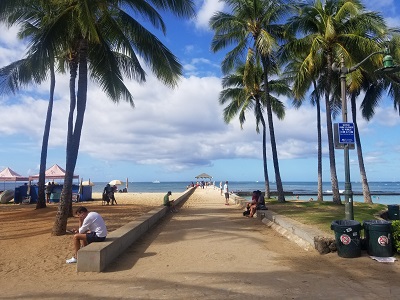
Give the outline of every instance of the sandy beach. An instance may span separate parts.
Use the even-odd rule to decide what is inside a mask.
[[[168,215],[123,254],[102,273],[76,273],[76,265],[67,265],[64,260],[72,254],[71,234],[55,237],[50,234],[57,206],[52,204],[44,210],[35,210],[33,205],[0,205],[0,290],[0,299],[217,299],[335,299],[339,298],[356,299],[378,299],[384,297],[396,298],[400,292],[397,282],[400,275],[399,263],[389,264],[378,263],[365,255],[354,259],[342,259],[335,253],[320,255],[315,251],[305,251],[256,219],[245,218],[241,214],[241,210],[234,205],[226,206],[217,189],[198,189],[180,209],[178,213]],[[84,203],[89,209],[103,214],[110,232],[162,203],[163,194],[129,194],[116,194],[118,206],[101,206],[101,200]],[[77,219],[69,220],[69,227],[76,227]]]
[[[75,274],[74,268],[66,268],[65,259],[72,255],[71,234],[56,237],[51,235],[57,209],[57,204],[50,204],[44,209],[36,210],[34,204],[28,205],[14,205],[10,203],[6,205],[0,205],[0,270],[1,280],[6,280],[14,279],[18,281],[26,277],[39,276],[38,279],[60,275]],[[81,205],[86,207],[90,210],[99,212],[106,222],[108,231],[112,231],[131,221],[135,218],[162,204],[164,193],[116,193],[117,206],[101,206],[101,193],[93,193],[93,201],[74,203],[74,209]],[[68,222],[68,228],[78,228],[78,218],[70,218]],[[0,287],[5,287],[1,283]]]

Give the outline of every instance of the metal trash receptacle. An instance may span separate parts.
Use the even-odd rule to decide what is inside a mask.
[[[388,209],[388,214],[389,220],[399,220],[399,205],[387,205]]]
[[[363,222],[365,236],[368,254],[372,256],[383,257],[391,257],[394,253],[393,249],[392,234],[392,227],[391,222],[384,220],[369,220]]]
[[[360,232],[362,227],[359,221],[352,220],[336,220],[331,222],[331,228],[335,233],[335,237],[338,254],[340,257],[347,258],[353,258],[361,256],[361,249]]]

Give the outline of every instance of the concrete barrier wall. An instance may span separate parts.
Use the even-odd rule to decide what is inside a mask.
[[[299,222],[288,217],[283,216],[276,213],[270,210],[257,211],[258,218],[260,218],[264,224],[265,224],[296,243],[297,244],[304,249],[307,250],[315,249],[314,242],[315,237],[320,237],[331,236],[324,232],[311,226],[306,225]],[[233,194],[231,198],[234,200],[236,205],[241,208],[245,208],[250,201],[241,197],[237,195]]]
[[[164,206],[160,206],[153,209],[144,215],[141,216],[110,233],[108,235],[104,242],[93,243],[79,250],[78,253],[77,272],[101,272],[140,237],[146,232],[163,217],[167,214],[168,208]],[[196,188],[190,188],[183,193],[180,197],[175,200],[175,204],[178,205],[182,204],[190,197]]]

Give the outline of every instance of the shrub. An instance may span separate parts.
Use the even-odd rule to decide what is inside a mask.
[[[396,221],[392,221],[393,236],[394,240],[394,245],[395,249],[399,254],[400,252],[400,220],[394,220]]]

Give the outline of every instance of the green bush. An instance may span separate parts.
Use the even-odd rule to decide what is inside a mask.
[[[394,243],[395,249],[399,254],[400,252],[400,221],[398,220],[394,220],[396,221],[392,221],[392,225],[393,233]]]

